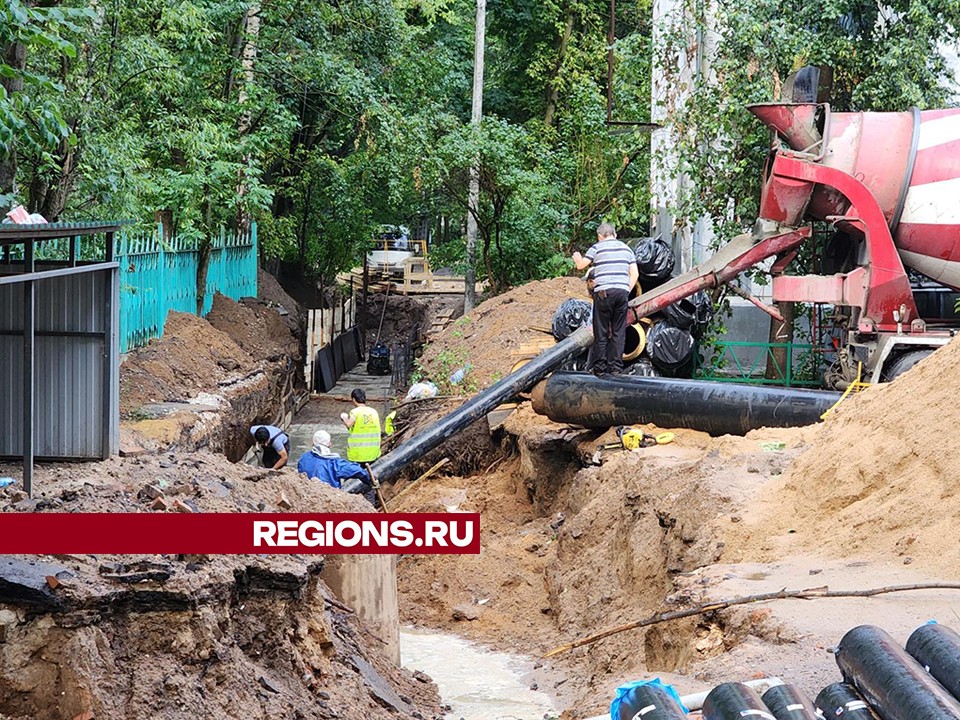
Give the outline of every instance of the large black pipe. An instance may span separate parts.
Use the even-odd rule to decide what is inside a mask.
[[[824,688],[818,695],[815,702],[816,706],[823,714],[825,718],[833,718],[837,720],[878,720],[877,716],[857,690],[853,686],[846,683],[834,683]]]
[[[702,710],[702,716],[704,720],[741,720],[748,717],[752,720],[776,720],[753,689],[741,683],[724,683],[714,688],[705,698]]]
[[[715,435],[731,434],[742,435],[755,428],[801,426],[817,422],[822,414],[838,400],[840,394],[833,392],[650,377],[620,376],[613,378],[601,378],[579,373],[555,373],[533,393],[533,409],[556,422],[595,427],[651,423],[661,427],[697,429]]]
[[[846,682],[853,684],[884,720],[960,720],[960,703],[883,630],[874,626],[862,625],[847,632],[839,643],[835,657]]]
[[[777,720],[820,720],[814,705],[806,694],[793,685],[785,684],[772,687],[763,694],[761,699]]]
[[[910,655],[950,692],[953,697],[960,699],[960,635],[948,627],[938,624],[929,624],[917,628],[911,635],[906,644],[906,652]]]
[[[458,408],[377,460],[371,467],[376,479],[382,482],[392,479],[409,463],[442,444],[446,440],[474,422],[484,417],[499,405],[531,387],[559,366],[570,356],[590,346],[593,341],[592,327],[587,326],[576,331],[563,341],[544,351],[531,361],[466,402]]]
[[[679,704],[660,686],[646,684],[633,687],[620,699],[615,720],[677,720],[685,720],[686,714]]]

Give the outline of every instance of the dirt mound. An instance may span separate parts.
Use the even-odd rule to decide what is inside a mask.
[[[350,609],[331,601],[332,593],[322,579],[322,556],[204,556],[60,555],[5,557],[0,572],[5,602],[0,608],[0,718],[51,717],[160,717],[186,720],[198,717],[301,718],[429,718],[440,714],[434,685],[393,666]],[[305,479],[288,469],[277,473],[229,463],[221,456],[201,452],[188,458],[172,455],[110,460],[103,463],[37,467],[37,498],[13,502],[11,488],[0,491],[3,512],[281,512],[374,512],[362,499]],[[53,590],[45,580],[50,574],[62,580]],[[156,509],[156,495],[169,509]],[[22,582],[29,592],[17,592]]]
[[[257,272],[257,299],[278,310],[283,309],[287,314],[281,315],[292,333],[298,337],[307,321],[303,307],[286,292],[275,277],[259,268]],[[245,303],[249,298],[244,298]]]
[[[280,360],[285,356],[292,358],[299,358],[299,348],[290,328],[280,315],[276,308],[259,305],[250,306],[236,302],[225,296],[217,293],[206,319],[210,325],[228,336],[255,359],[273,361]]]
[[[407,342],[420,343],[428,329],[428,316],[430,312],[430,303],[425,300],[399,295],[386,295],[382,293],[368,294],[364,326],[366,330],[366,347],[371,347],[376,343],[378,329],[380,329],[379,341],[391,348],[402,346]],[[383,321],[381,330],[381,318]]]
[[[508,374],[523,354],[536,353],[540,347],[552,344],[550,329],[553,316],[560,303],[571,297],[587,298],[585,283],[576,278],[563,277],[548,280],[532,282],[486,301],[448,327],[426,348],[420,361],[425,376],[443,387],[451,373],[468,364],[471,368],[464,386],[466,390],[485,387]]]
[[[192,314],[171,311],[167,318],[163,337],[152,341],[146,346],[131,353],[121,367],[120,380],[121,396],[120,413],[125,414],[149,403],[186,401],[203,391],[209,391],[232,376],[252,371],[256,365],[251,355],[238,345],[229,335],[214,328],[204,319]]]
[[[953,389],[960,384],[960,341],[955,340],[891,383],[872,387],[858,395],[848,397],[821,426],[810,450],[801,455],[785,475],[781,487],[773,487],[763,495],[778,497],[777,503],[759,505],[743,531],[749,534],[742,541],[745,553],[752,552],[759,559],[797,545],[824,549],[835,555],[861,554],[894,560],[911,561],[954,578],[960,571],[960,546],[943,540],[953,536],[960,509],[960,458],[951,444],[952,431],[960,424],[960,408]]]

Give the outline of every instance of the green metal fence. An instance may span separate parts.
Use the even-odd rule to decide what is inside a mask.
[[[152,233],[121,235],[115,256],[120,265],[120,318],[121,352],[144,345],[152,338],[161,336],[167,314],[171,310],[190,313],[197,312],[197,280],[199,253],[196,244],[176,237],[165,239],[161,225]],[[254,222],[248,231],[227,233],[223,229],[213,242],[207,272],[207,278],[201,315],[209,312],[216,291],[237,300],[245,296],[255,296],[257,292],[257,228]]]
[[[720,341],[713,344],[713,355],[706,362],[697,356],[694,372],[695,378],[722,382],[734,382],[769,385],[818,387],[821,383],[819,373],[821,356],[813,344]],[[786,363],[781,364],[774,353],[775,349],[786,350]],[[766,378],[768,360],[774,371],[774,377]]]

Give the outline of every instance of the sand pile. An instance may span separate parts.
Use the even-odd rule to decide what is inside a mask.
[[[121,413],[125,414],[145,404],[169,401],[186,401],[203,391],[209,391],[230,377],[251,372],[256,366],[253,358],[228,335],[214,328],[204,319],[191,314],[172,311],[168,314],[163,337],[152,341],[145,347],[132,352],[121,367]]]
[[[553,316],[558,306],[565,300],[572,297],[588,298],[585,284],[578,278],[562,277],[548,280],[532,282],[486,301],[476,307],[473,312],[452,323],[424,352],[421,362],[427,376],[439,385],[452,372],[469,363],[471,367],[467,386],[482,388],[507,375],[524,350],[536,350],[538,345],[553,344],[550,329]]]
[[[801,455],[785,475],[782,488],[770,488],[765,496],[778,498],[755,520],[744,551],[760,555],[781,553],[795,543],[825,549],[832,554],[878,556],[902,562],[913,562],[955,577],[960,566],[960,545],[947,539],[955,537],[956,519],[960,512],[960,457],[952,443],[955,430],[960,424],[960,409],[954,389],[960,384],[960,342],[954,340],[892,383],[873,387],[858,395],[848,397],[822,426],[810,449]]]
[[[238,303],[223,295],[217,293],[206,319],[212,327],[226,334],[238,345],[257,360],[277,361],[286,356],[295,358],[299,356],[299,346],[288,324],[275,308],[257,304],[250,305]]]

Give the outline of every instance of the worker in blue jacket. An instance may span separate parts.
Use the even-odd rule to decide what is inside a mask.
[[[353,494],[362,494],[373,503],[375,495],[368,472],[359,464],[342,459],[339,455],[331,450],[331,437],[327,431],[319,430],[313,434],[313,447],[298,460],[297,471],[304,474],[311,479],[318,480],[338,489],[343,489]],[[344,486],[342,481],[352,479],[359,481]]]

